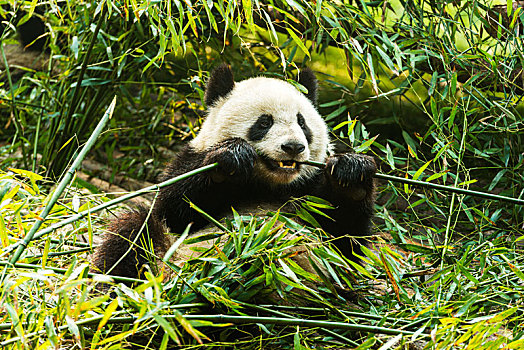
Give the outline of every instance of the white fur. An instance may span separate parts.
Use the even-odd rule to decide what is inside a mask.
[[[300,162],[307,160],[324,162],[330,149],[328,130],[327,126],[309,99],[290,84],[284,81],[272,78],[259,77],[237,82],[229,95],[216,101],[214,105],[209,108],[207,117],[197,137],[191,141],[191,146],[198,151],[204,151],[216,144],[227,139],[237,137],[247,140],[256,150],[277,161],[284,160],[289,160],[289,156],[280,148],[283,143],[295,141],[305,145],[306,149],[293,159]],[[248,141],[248,132],[250,128],[262,114],[268,114],[273,116],[274,123],[266,136],[261,141]],[[297,115],[300,111],[312,134],[312,139],[309,146],[302,130],[297,121]],[[293,180],[310,176],[318,170],[308,166],[302,166],[300,173]],[[257,166],[258,174],[270,178],[271,174]]]

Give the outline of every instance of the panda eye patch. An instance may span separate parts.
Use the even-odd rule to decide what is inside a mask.
[[[304,133],[305,136],[308,143],[310,144],[312,140],[312,133],[309,127],[307,125],[304,117],[300,112],[298,113],[297,114],[297,122],[300,127]]]
[[[297,121],[300,127],[302,128],[306,127],[304,118],[301,113],[298,113],[297,116]]]
[[[248,135],[248,139],[251,141],[258,141],[263,139],[273,124],[273,117],[268,114],[263,114],[258,117],[257,121],[249,128]]]

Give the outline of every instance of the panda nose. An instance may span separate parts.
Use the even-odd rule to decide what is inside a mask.
[[[299,154],[305,150],[305,146],[303,144],[296,142],[287,142],[289,143],[282,144],[281,147],[283,151],[292,156],[295,156]]]

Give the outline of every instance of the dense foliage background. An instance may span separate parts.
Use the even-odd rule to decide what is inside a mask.
[[[84,263],[94,236],[104,230],[93,215],[31,242],[15,268],[7,264],[16,242],[26,236],[48,201],[53,184],[67,169],[116,95],[116,107],[106,131],[98,139],[89,156],[107,167],[106,182],[122,176],[153,182],[166,160],[184,141],[196,135],[204,113],[202,98],[208,71],[222,62],[230,63],[238,79],[256,75],[275,76],[292,81],[298,69],[308,65],[316,71],[321,84],[319,109],[341,145],[375,156],[382,173],[520,198],[524,198],[523,46],[524,9],[520,2],[459,0],[298,1],[52,1],[2,2],[2,84],[0,88],[0,140],[3,172],[0,176],[0,226],[2,277],[1,345],[56,347],[118,347],[129,342],[152,348],[206,342],[204,334],[223,346],[243,337],[238,334],[257,334],[236,346],[323,347],[397,348],[420,339],[427,348],[521,348],[524,265],[521,239],[524,229],[524,207],[519,205],[380,181],[375,230],[383,240],[366,254],[364,267],[351,265],[324,247],[315,252],[332,273],[319,293],[311,292],[303,281],[314,278],[286,265],[285,244],[269,244],[267,222],[284,219],[272,216],[231,223],[230,231],[245,229],[257,238],[261,270],[255,276],[232,247],[248,243],[232,241],[227,262],[220,256],[182,268],[175,279],[163,284],[155,277],[133,290],[120,284],[114,287],[116,298],[97,295]],[[251,305],[252,299],[237,300],[227,276],[235,265],[253,285],[283,292],[283,284],[306,291],[317,309],[310,311]],[[61,196],[42,228],[109,199],[79,177]],[[47,48],[41,55],[13,49],[18,46],[15,29],[33,16],[45,22]],[[308,325],[297,322],[277,325],[256,319],[257,315],[343,322],[350,325],[372,325],[373,329],[327,329],[325,324]],[[256,326],[240,328],[238,319],[191,318],[196,314],[249,316]],[[342,294],[339,289],[358,291],[359,298]],[[90,237],[89,243],[80,243],[76,237],[81,233]],[[282,257],[279,264],[273,263],[274,256]]]

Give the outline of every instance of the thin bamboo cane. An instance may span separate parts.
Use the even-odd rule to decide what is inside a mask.
[[[257,323],[290,326],[315,327],[330,329],[339,329],[355,331],[367,332],[375,334],[383,334],[396,335],[400,334],[413,336],[414,332],[403,330],[376,326],[368,325],[349,324],[343,322],[311,320],[292,318],[264,317],[244,316],[216,315],[184,315],[185,320],[204,320],[221,323],[246,324]],[[125,317],[113,317],[108,320],[106,324],[133,324],[138,318],[134,316],[127,316]],[[103,315],[75,322],[78,325],[86,325],[98,323]],[[5,346],[11,343],[18,341],[20,337],[16,337],[0,343],[0,346]],[[45,333],[45,331],[38,331],[24,336],[27,340],[33,336]],[[176,315],[161,315],[165,319],[174,319],[180,316]],[[67,330],[68,325],[58,327],[59,331]],[[12,324],[1,324],[0,329],[10,326]],[[420,334],[419,338],[428,338],[427,334]]]
[[[89,271],[88,275],[89,277],[102,276],[107,279],[107,276],[117,282],[132,283],[142,283],[147,281],[145,280],[137,279],[133,278],[117,276],[104,274],[90,273]],[[0,261],[0,266],[4,266],[11,267],[29,269],[41,269],[42,265],[38,264],[34,264],[18,263],[13,264],[8,261]],[[64,274],[63,273],[67,272],[67,269],[48,266],[45,267],[45,269]]]
[[[394,182],[402,183],[416,186],[435,189],[449,192],[468,195],[478,197],[494,200],[504,201],[519,205],[524,205],[524,199],[515,198],[477,191],[460,188],[416,180],[399,177],[380,173],[377,173],[373,176],[376,178]],[[326,165],[323,163],[311,161],[306,161],[301,163],[304,164],[321,168],[325,168]]]
[[[59,228],[83,218],[91,214],[102,210],[117,204],[152,191],[156,191],[162,188],[195,175],[205,172],[218,166],[218,163],[214,163],[196,169],[176,177],[172,178],[161,183],[152,185],[104,203],[71,216],[67,219],[51,225],[45,229],[41,230],[38,234],[34,235],[33,239],[38,239],[50,233]],[[7,247],[8,251],[15,249],[18,245],[23,244],[22,241],[10,245],[12,246]]]
[[[62,179],[53,193],[48,203],[23,241],[20,241],[17,249],[10,260],[12,264],[16,263],[27,246],[34,236],[52,209],[62,193],[66,188],[72,179],[77,169],[93,145],[104,128],[107,122],[112,116],[116,102],[116,95],[99,123],[69,169]]]
[[[311,320],[295,318],[269,317],[241,316],[231,315],[183,315],[186,320],[204,320],[221,323],[246,324],[256,323],[282,325],[287,326],[317,327],[331,329],[341,329],[346,330],[367,332],[379,334],[384,334],[395,335],[400,334],[413,336],[414,332],[405,330],[369,325],[349,324],[349,323],[324,320]],[[107,323],[132,323],[136,321],[137,317],[131,316],[126,317],[116,317],[109,319]],[[161,315],[167,319],[176,318],[176,315]],[[427,337],[426,333],[419,335],[423,338]]]

